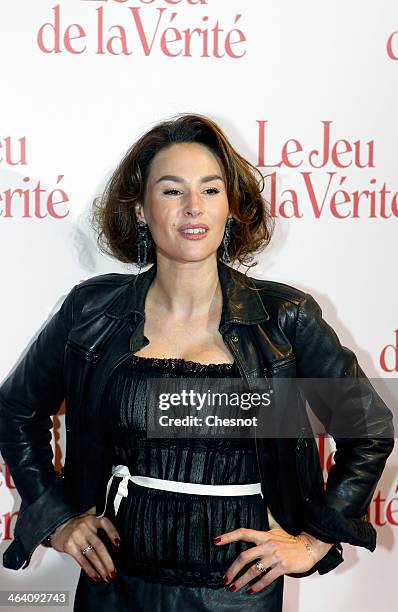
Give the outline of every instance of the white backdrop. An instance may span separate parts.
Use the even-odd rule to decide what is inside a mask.
[[[245,2],[241,0],[62,0],[3,0],[0,5],[1,96],[0,101],[0,241],[2,273],[0,381],[5,377],[74,284],[100,273],[136,271],[99,253],[86,219],[92,200],[101,193],[105,181],[132,142],[155,123],[180,112],[200,112],[217,121],[236,148],[267,176],[267,198],[273,202],[277,222],[274,239],[250,275],[288,283],[312,294],[321,304],[325,319],[334,327],[342,343],[353,350],[370,378],[398,378],[398,301],[395,278],[395,240],[398,211],[396,163],[398,88],[398,8],[390,1],[351,0],[345,3],[294,2]],[[371,611],[382,602],[383,612],[396,610],[395,576],[397,564],[398,486],[397,471],[398,449],[394,449],[370,507],[370,519],[379,533],[376,552],[344,545],[344,562],[333,572],[301,579],[285,578],[285,611]],[[70,589],[72,601],[80,567],[69,556],[39,547],[25,571],[0,570],[1,589]],[[0,456],[0,555],[11,540],[19,499]],[[60,415],[57,462],[62,462],[64,417]],[[329,442],[327,456],[334,449]]]

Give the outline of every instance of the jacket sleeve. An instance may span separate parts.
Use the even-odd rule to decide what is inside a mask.
[[[333,464],[329,471],[323,498],[319,499],[309,498],[306,502],[306,531],[320,540],[331,543],[344,542],[365,547],[373,552],[376,546],[376,530],[367,520],[367,511],[387,460],[394,447],[393,415],[378,394],[359,365],[355,354],[341,344],[334,330],[322,317],[321,307],[310,294],[305,294],[298,308],[294,347],[296,358],[298,378],[303,378],[304,393],[312,409],[334,440],[336,447]],[[328,379],[317,384],[313,379]],[[356,431],[362,435],[355,436]]]
[[[0,451],[9,470],[21,499],[21,504],[14,531],[14,539],[3,555],[3,565],[10,569],[19,569],[25,560],[24,570],[28,565],[34,550],[56,527],[72,517],[81,513],[65,499],[62,474],[56,471],[53,464],[53,452],[51,444],[52,415],[56,414],[65,396],[63,372],[64,354],[68,333],[73,321],[73,303],[76,285],[66,297],[60,308],[46,324],[15,369],[10,373],[0,387]]]

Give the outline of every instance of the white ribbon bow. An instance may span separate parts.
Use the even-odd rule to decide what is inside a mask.
[[[131,475],[127,466],[124,465],[112,466],[112,475],[109,480],[107,485],[105,502],[105,506],[103,512],[96,517],[100,518],[103,517],[105,513],[107,505],[108,496],[112,481],[114,476],[123,477],[119,484],[114,500],[114,505],[115,515],[116,517],[122,498],[128,496],[128,483]]]

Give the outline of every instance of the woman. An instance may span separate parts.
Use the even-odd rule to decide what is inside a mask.
[[[329,571],[341,562],[341,540],[375,550],[375,531],[363,518],[394,442],[390,413],[365,377],[368,422],[378,423],[377,438],[340,440],[341,448],[356,450],[339,457],[325,491],[314,437],[262,439],[240,438],[163,439],[146,437],[147,378],[242,378],[250,389],[254,379],[286,377],[364,377],[353,353],[340,344],[333,330],[322,319],[319,306],[310,295],[280,283],[247,278],[224,262],[249,262],[271,239],[273,224],[251,165],[235,151],[218,126],[205,116],[188,114],[157,125],[134,144],[112,176],[93,216],[103,249],[121,261],[140,264],[139,275],[107,274],[76,285],[18,368],[0,387],[0,449],[23,500],[13,543],[4,555],[5,567],[26,567],[38,541],[71,555],[81,567],[74,605],[74,610],[235,610],[244,603],[252,610],[282,610],[284,574],[297,577]],[[63,478],[53,473],[48,435],[49,415],[55,413],[64,395],[66,400],[66,455]],[[336,403],[307,389],[313,402],[337,413],[344,399],[340,386],[335,385]],[[299,393],[294,409],[305,414]],[[375,407],[384,418],[372,420]],[[155,264],[146,273],[140,271],[147,263]]]

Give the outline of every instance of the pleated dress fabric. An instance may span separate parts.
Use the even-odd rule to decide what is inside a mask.
[[[243,603],[248,610],[262,612],[282,610],[283,590],[283,575],[256,594],[247,594],[246,589],[257,581],[261,576],[236,592],[230,592],[221,581],[224,573],[240,553],[255,544],[241,541],[218,546],[213,543],[213,537],[243,527],[260,530],[269,529],[266,506],[260,494],[236,496],[201,495],[149,488],[129,481],[127,497],[123,497],[116,515],[113,502],[121,477],[114,477],[108,495],[105,514],[116,527],[121,537],[121,545],[115,548],[101,528],[98,533],[111,555],[118,575],[111,583],[95,583],[81,570],[74,601],[74,610],[79,612],[97,610],[169,612],[176,611],[239,610]],[[102,423],[106,431],[112,465],[127,465],[131,474],[171,480],[212,485],[260,483],[253,438],[147,438],[147,378],[240,378],[236,363],[205,364],[174,358],[149,358],[132,355],[113,372],[107,383],[102,400]],[[103,503],[97,514],[104,510],[105,490],[100,495]],[[238,574],[244,573],[252,562]]]

